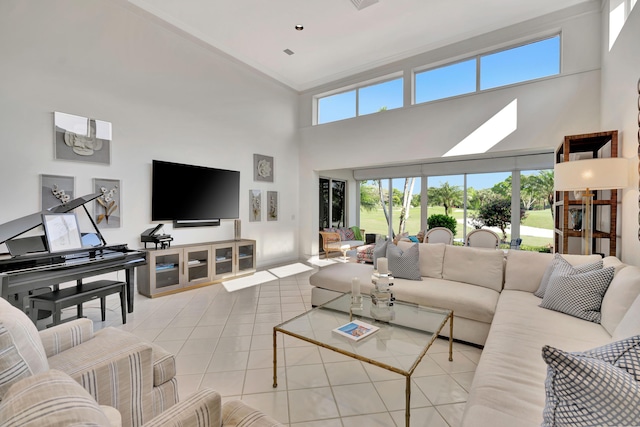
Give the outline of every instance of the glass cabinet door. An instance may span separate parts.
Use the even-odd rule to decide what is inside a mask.
[[[154,269],[152,272],[152,279],[154,280],[156,289],[161,289],[168,290],[165,288],[180,286],[181,276],[180,272],[181,256],[182,251],[179,250],[168,253],[163,253],[165,254],[155,256],[155,262]]]
[[[187,282],[191,284],[202,282],[207,282],[211,280],[210,257],[211,252],[209,246],[203,246],[199,247],[196,247],[185,249],[185,255]]]
[[[255,246],[254,242],[238,242],[238,273],[248,273],[255,270]]]
[[[234,255],[235,243],[229,243],[227,244],[213,245],[213,279],[218,279],[232,276],[234,273]]]

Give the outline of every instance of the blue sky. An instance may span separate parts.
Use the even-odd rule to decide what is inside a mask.
[[[469,174],[467,183],[468,187],[472,187],[478,189],[490,188],[497,183],[503,181],[512,174],[509,172],[501,172],[499,173]],[[428,183],[429,187],[440,187],[443,183],[447,182],[451,185],[460,187],[462,189],[464,185],[464,179],[463,175],[451,175],[447,176],[428,177]],[[399,179],[393,179],[393,187],[403,192],[405,179],[401,178]],[[421,178],[417,176],[413,190],[413,194],[419,194],[421,186]]]
[[[491,188],[496,184],[503,181],[511,176],[511,172],[499,172],[495,173],[468,174],[467,179],[467,186],[478,190]],[[446,182],[453,186],[457,186],[464,189],[464,175],[450,175],[448,176],[435,176],[427,178],[429,187],[439,187]],[[405,180],[404,178],[397,178],[392,180],[394,188],[403,191]],[[416,177],[412,194],[419,194],[421,187],[421,177]],[[533,175],[538,173],[537,169],[529,171],[522,171],[522,175]],[[385,179],[382,186],[386,189],[388,184]]]
[[[426,102],[474,92],[478,89],[483,90],[525,81],[560,73],[560,35],[550,38],[510,49],[479,56],[480,77],[478,82],[476,73],[477,57],[417,73],[415,77],[416,83],[415,95],[416,103]],[[403,107],[403,78],[396,78],[391,80],[318,99],[318,123],[320,124],[378,112],[383,107],[389,110]]]

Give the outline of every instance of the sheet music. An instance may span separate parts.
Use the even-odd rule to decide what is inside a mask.
[[[56,252],[68,250],[78,249],[82,247],[79,229],[75,215],[45,215],[47,236],[49,243],[49,248],[50,252]]]

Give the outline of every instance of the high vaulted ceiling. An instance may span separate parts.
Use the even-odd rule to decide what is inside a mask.
[[[446,45],[591,0],[381,0],[359,11],[350,0],[128,0],[133,4],[149,13],[272,77],[296,90],[301,91]],[[305,30],[297,31],[295,25],[303,25]],[[293,56],[285,53],[286,48],[293,51]]]

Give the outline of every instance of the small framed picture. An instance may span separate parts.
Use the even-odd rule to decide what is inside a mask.
[[[112,228],[117,228],[121,227],[121,218],[122,208],[121,204],[122,196],[122,188],[120,180],[112,179],[107,179],[93,178],[94,191],[102,194],[94,201],[94,220],[100,229]]]
[[[267,221],[278,221],[278,191],[267,191]]]
[[[273,157],[258,154],[254,154],[254,181],[265,182],[274,182],[274,161]]]
[[[257,222],[261,221],[262,209],[261,190],[249,190],[249,205],[250,209],[249,216],[249,222]]]
[[[50,175],[42,174],[40,175],[41,201],[41,209],[45,210],[58,205],[65,204],[75,198],[75,178],[70,176]]]

